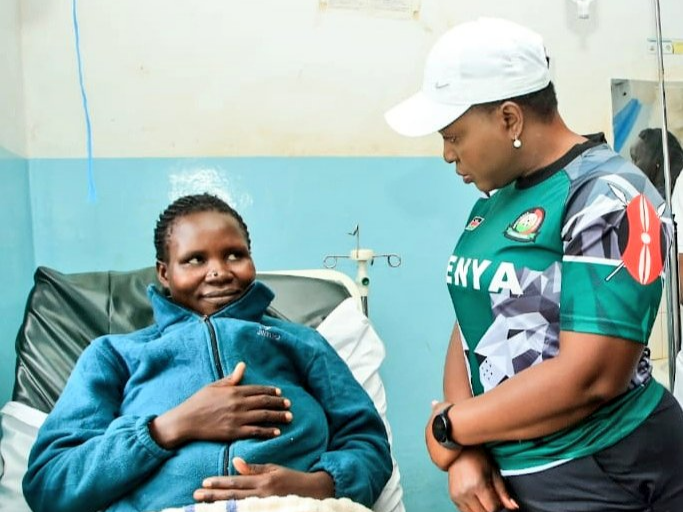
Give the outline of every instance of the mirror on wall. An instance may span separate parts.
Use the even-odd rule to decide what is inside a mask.
[[[623,79],[612,79],[611,85],[614,143],[614,149],[629,160],[631,148],[637,142],[640,131],[649,128],[662,129],[661,101],[659,95],[659,83],[655,81]],[[667,81],[666,90],[668,129],[679,141],[683,139],[683,82],[675,82]]]

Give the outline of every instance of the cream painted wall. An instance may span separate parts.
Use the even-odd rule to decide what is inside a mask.
[[[82,55],[92,121],[95,157],[278,155],[438,155],[439,143],[437,137],[406,141],[386,128],[382,115],[386,109],[419,87],[424,56],[437,36],[455,23],[480,15],[503,16],[526,24],[543,34],[549,47],[562,113],[571,126],[581,132],[601,130],[611,134],[610,78],[656,79],[656,58],[646,52],[646,38],[654,36],[653,3],[641,0],[594,0],[590,20],[579,20],[572,0],[477,1],[423,0],[418,20],[389,19],[360,12],[321,10],[318,0],[207,0],[197,3],[174,0],[79,1]],[[84,117],[78,84],[70,1],[22,0],[22,12],[28,155],[32,157],[77,157],[85,155]],[[662,0],[665,37],[682,38],[683,3],[678,0]],[[669,79],[683,79],[683,55],[668,56]]]
[[[25,140],[24,103],[21,57],[20,0],[5,0],[0,3],[0,56],[0,110],[0,147],[19,156],[25,155],[26,149]]]

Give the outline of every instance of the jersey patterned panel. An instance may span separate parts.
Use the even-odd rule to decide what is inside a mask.
[[[663,267],[673,227],[662,199],[641,171],[611,150],[600,135],[576,147],[552,165],[515,182],[476,203],[447,267],[447,282],[457,317],[474,395],[482,394],[526,369],[558,354],[560,330],[615,336],[646,345],[661,300]],[[613,444],[632,432],[654,409],[664,389],[652,379],[649,352],[646,348],[631,380],[629,391],[606,405],[578,424],[552,435],[528,441],[491,443],[490,448],[505,475],[538,471],[599,450]],[[545,389],[537,389],[538,400],[552,400]]]

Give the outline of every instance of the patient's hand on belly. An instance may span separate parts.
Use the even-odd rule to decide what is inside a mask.
[[[335,492],[333,479],[329,474],[323,471],[308,473],[289,469],[283,466],[272,464],[249,464],[239,457],[235,457],[232,462],[239,475],[209,477],[202,482],[203,487],[193,493],[194,500],[210,502],[221,500],[240,499],[251,497],[285,496],[293,494],[300,496],[321,499],[333,497]]]
[[[176,407],[156,417],[149,425],[150,433],[155,441],[164,449],[175,449],[186,443],[197,440],[220,442],[226,442],[238,439],[255,438],[269,439],[280,435],[281,430],[273,425],[289,423],[292,419],[289,400],[281,395],[281,390],[272,386],[250,385],[239,385],[246,368],[245,363],[239,363],[232,374],[203,388]]]

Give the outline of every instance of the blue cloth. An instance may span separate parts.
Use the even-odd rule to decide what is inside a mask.
[[[613,117],[614,145],[615,152],[620,152],[629,136],[633,127],[635,124],[642,108],[642,105],[640,101],[636,99],[630,99],[628,103]]]
[[[274,296],[266,286],[256,281],[243,297],[207,318],[174,304],[151,286],[149,292],[156,323],[148,328],[126,335],[109,335],[96,339],[82,354],[58,401],[40,431],[31,453],[23,485],[26,499],[35,512],[146,511],[182,506],[192,502],[192,494],[206,477],[236,473],[230,461],[238,455],[250,463],[273,463],[304,471],[325,470],[334,478],[336,497],[345,497],[371,507],[392,473],[392,463],[384,425],[372,402],[335,350],[315,330],[263,315]],[[277,385],[292,403],[293,422],[281,426],[282,435],[270,440],[247,439],[226,443],[193,441],[172,452],[159,447],[149,434],[148,423],[155,417],[176,406],[203,387],[232,372],[240,360],[248,366],[241,384]]]

